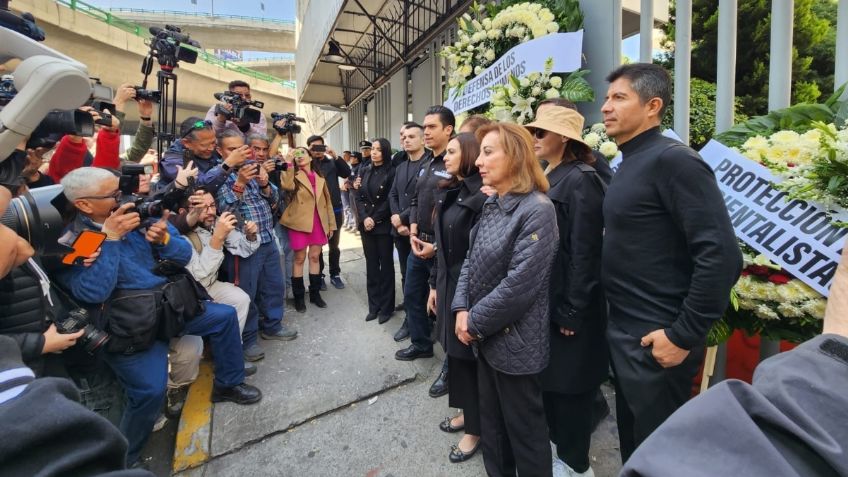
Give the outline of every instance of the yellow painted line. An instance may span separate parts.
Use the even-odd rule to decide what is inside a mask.
[[[213,366],[209,360],[203,360],[200,364],[198,378],[191,386],[181,414],[176,439],[173,462],[173,472],[175,473],[201,465],[209,459],[212,410],[211,396],[213,384]]]

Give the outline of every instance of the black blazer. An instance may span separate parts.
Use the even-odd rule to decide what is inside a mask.
[[[417,161],[412,161],[406,160],[397,165],[395,169],[395,178],[389,194],[391,213],[400,215],[402,223],[408,226],[410,223],[410,202],[416,191],[416,181],[423,166],[425,157],[423,157]]]
[[[601,256],[603,232],[602,208],[605,184],[594,168],[578,161],[562,164],[549,173],[550,188],[548,195],[556,208],[559,243],[550,282],[550,313],[551,349],[549,365],[542,373],[543,390],[564,393],[579,393],[588,391],[600,384],[608,375],[608,361],[606,337],[606,307],[601,281]],[[565,336],[559,331],[562,326],[576,333],[572,336]]]
[[[390,221],[391,213],[388,197],[388,193],[392,185],[394,177],[394,169],[390,164],[386,163],[379,167],[370,166],[360,170],[362,181],[356,197],[357,205],[356,210],[358,217],[358,227],[361,233],[377,234],[390,234],[393,228]],[[370,232],[366,232],[363,223],[365,219],[371,217],[375,222],[375,227]]]
[[[470,245],[470,231],[476,224],[487,196],[480,191],[482,180],[478,173],[461,181],[460,186],[442,192],[437,199],[436,208],[435,233],[437,248],[436,260],[430,276],[430,287],[437,291],[436,313],[437,317],[437,338],[449,356],[471,360],[475,359],[472,348],[461,343],[455,335],[455,314],[451,310],[451,306],[464,260]],[[451,209],[449,224],[445,219],[445,211]]]

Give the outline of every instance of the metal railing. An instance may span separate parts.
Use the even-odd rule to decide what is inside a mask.
[[[73,10],[78,11],[124,31],[143,38],[149,38],[149,31],[142,26],[130,21],[117,17],[110,12],[78,0],[55,0],[56,2]],[[261,80],[279,84],[286,88],[296,89],[296,82],[287,80],[242,66],[230,61],[224,60],[201,49],[183,43],[184,47],[197,51],[199,59],[209,64]]]
[[[294,20],[276,19],[239,15],[227,15],[213,14],[202,12],[187,12],[167,10],[155,10],[132,8],[110,8],[109,12],[123,12],[145,14],[181,16],[198,17],[220,19],[228,19],[267,23],[290,26],[294,27],[296,22]]]

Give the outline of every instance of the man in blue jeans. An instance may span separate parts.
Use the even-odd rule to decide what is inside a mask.
[[[432,324],[426,310],[426,302],[429,295],[429,277],[435,258],[433,214],[436,201],[436,193],[440,182],[452,177],[445,169],[444,156],[448,144],[453,135],[455,120],[453,112],[444,106],[433,106],[427,110],[423,124],[425,145],[430,149],[422,159],[420,171],[409,206],[410,238],[412,250],[407,262],[404,289],[404,299],[407,315],[407,324],[412,344],[407,348],[399,351],[395,354],[396,359],[410,361],[418,358],[433,357]],[[438,397],[447,393],[447,361],[445,361],[442,370],[428,392],[431,397]]]
[[[238,171],[232,169],[217,194],[219,210],[230,211],[246,220],[253,220],[258,226],[261,246],[253,255],[247,258],[230,256],[225,262],[229,280],[246,292],[251,298],[250,308],[242,336],[245,361],[256,361],[264,359],[264,352],[257,342],[259,336],[266,340],[294,340],[297,336],[297,332],[286,327],[283,323],[283,307],[284,279],[274,229],[274,211],[279,205],[279,192],[277,187],[270,182],[268,172],[261,161],[267,157],[267,149],[264,157],[249,146],[239,132],[226,130],[218,138],[219,153],[229,155],[238,150],[251,150],[254,158],[240,167]],[[251,143],[260,142],[258,136],[250,135]],[[260,311],[263,317],[260,323]]]
[[[142,224],[138,213],[128,203],[117,208],[121,193],[118,187],[119,180],[111,171],[83,166],[63,177],[64,194],[77,210],[79,215],[62,236],[59,243],[70,244],[85,230],[99,231],[107,236],[92,266],[74,265],[61,269],[57,274],[58,281],[79,301],[91,304],[107,303],[116,291],[127,290],[139,291],[158,290],[167,282],[166,278],[153,272],[156,262],[154,255],[183,266],[187,264],[191,256],[191,246],[167,221],[168,212],[160,219]],[[118,349],[116,335],[101,354],[102,359],[115,371],[125,390],[127,402],[119,427],[129,442],[127,463],[135,464],[165,400],[168,366],[168,344],[156,338],[154,329],[152,343],[144,343],[137,351],[130,347]],[[241,354],[237,317],[234,307],[205,301],[205,311],[186,323],[183,333],[208,337],[214,348],[215,375],[212,400],[251,404],[261,400],[261,391],[244,383],[244,366]],[[110,331],[114,316],[106,315],[102,321],[106,332]],[[144,335],[151,331],[150,326],[143,330],[140,323],[136,335]]]

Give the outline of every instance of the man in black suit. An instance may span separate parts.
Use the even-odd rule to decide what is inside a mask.
[[[406,263],[411,250],[409,235],[409,211],[410,199],[415,193],[416,180],[421,172],[423,163],[422,159],[425,152],[423,138],[423,127],[413,122],[408,122],[401,128],[401,133],[403,152],[406,156],[406,160],[400,161],[395,167],[395,178],[389,194],[390,207],[392,212],[391,221],[394,228],[393,232],[395,245],[398,253],[402,275],[402,280],[405,284],[406,270]],[[403,341],[409,337],[406,318],[394,337],[395,341]],[[400,310],[404,308],[404,304],[402,303],[395,309]]]

